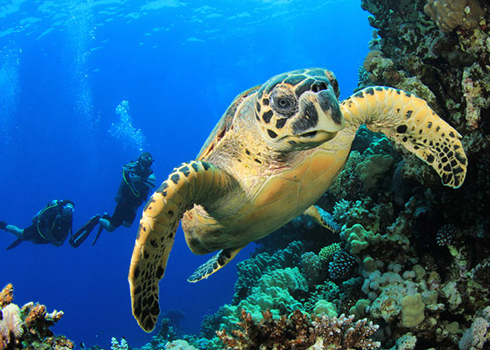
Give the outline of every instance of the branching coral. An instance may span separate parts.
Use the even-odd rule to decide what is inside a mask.
[[[367,319],[364,319],[354,322],[354,315],[348,316],[342,315],[339,317],[331,317],[324,316],[312,322],[315,328],[315,334],[319,337],[323,339],[323,343],[326,349],[338,350],[345,349],[362,349],[366,350],[371,349],[376,349],[380,347],[380,343],[367,338],[375,333],[379,326],[367,321]]]
[[[476,315],[470,328],[465,331],[458,345],[460,350],[475,350],[482,349],[487,340],[490,339],[490,307],[488,307],[479,313],[482,315]]]
[[[304,314],[297,310],[292,313],[289,317],[283,316],[278,320],[274,320],[270,311],[263,312],[263,319],[257,322],[242,309],[242,322],[237,324],[242,330],[232,331],[233,335],[228,334],[224,331],[219,331],[218,335],[225,345],[226,349],[241,350],[273,349],[280,350],[294,349],[298,350],[307,349],[314,345],[319,349],[363,349],[378,349],[381,343],[368,339],[379,327],[364,319],[354,323],[354,316],[327,317],[329,316],[316,317],[312,320],[310,316]]]
[[[63,317],[63,312],[54,310],[52,313],[47,313],[46,306],[36,303],[31,302],[26,304],[22,307],[21,312],[24,315],[26,315],[24,321],[25,326],[30,333],[37,336],[39,338],[43,338],[48,337],[53,335],[53,334],[49,327],[53,326],[55,322],[59,321]]]
[[[488,73],[488,68],[482,68],[478,63],[474,63],[472,66],[464,69],[462,79],[463,95],[466,101],[466,116],[467,124],[470,129],[477,129],[481,122],[483,111],[490,109],[490,101],[487,96],[490,94],[490,76]]]

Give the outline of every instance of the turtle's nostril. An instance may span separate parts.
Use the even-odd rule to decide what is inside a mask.
[[[327,84],[324,82],[318,82],[314,84],[313,84],[311,89],[312,89],[313,92],[317,93],[323,90],[326,90],[327,88]]]

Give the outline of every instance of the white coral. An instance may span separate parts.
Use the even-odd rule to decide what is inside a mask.
[[[20,308],[15,304],[9,304],[1,310],[3,316],[0,322],[0,336],[7,344],[13,339],[10,339],[11,334],[13,334],[15,338],[21,337],[24,331],[22,327],[23,323],[20,313]]]
[[[184,340],[175,340],[175,341],[167,343],[165,346],[165,349],[186,350],[197,350],[194,346],[190,345]]]

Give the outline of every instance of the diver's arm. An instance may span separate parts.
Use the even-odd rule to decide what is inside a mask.
[[[123,171],[132,172],[134,172],[137,164],[133,161],[128,163],[123,166]]]
[[[151,173],[147,178],[143,180],[143,183],[151,189],[152,188],[156,187],[156,177],[154,173]]]
[[[124,181],[131,190],[136,196],[139,196],[139,192],[134,185],[135,180],[136,181],[140,181],[139,177],[134,173],[134,166],[130,167],[128,166],[132,163],[129,163],[129,164],[123,167],[123,177]]]
[[[131,180],[133,183],[137,183],[138,182],[142,183],[148,187],[150,188],[154,188],[156,185],[156,178],[154,174],[155,173],[150,174],[148,177],[142,176],[139,175],[134,172],[131,172],[130,175]]]

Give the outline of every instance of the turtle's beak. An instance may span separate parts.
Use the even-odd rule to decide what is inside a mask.
[[[306,91],[300,98],[298,115],[292,125],[293,133],[295,136],[315,139],[320,139],[315,141],[325,142],[334,137],[338,131],[342,130],[345,126],[345,121],[341,112],[339,103],[335,95],[331,89],[326,89],[318,92]]]

